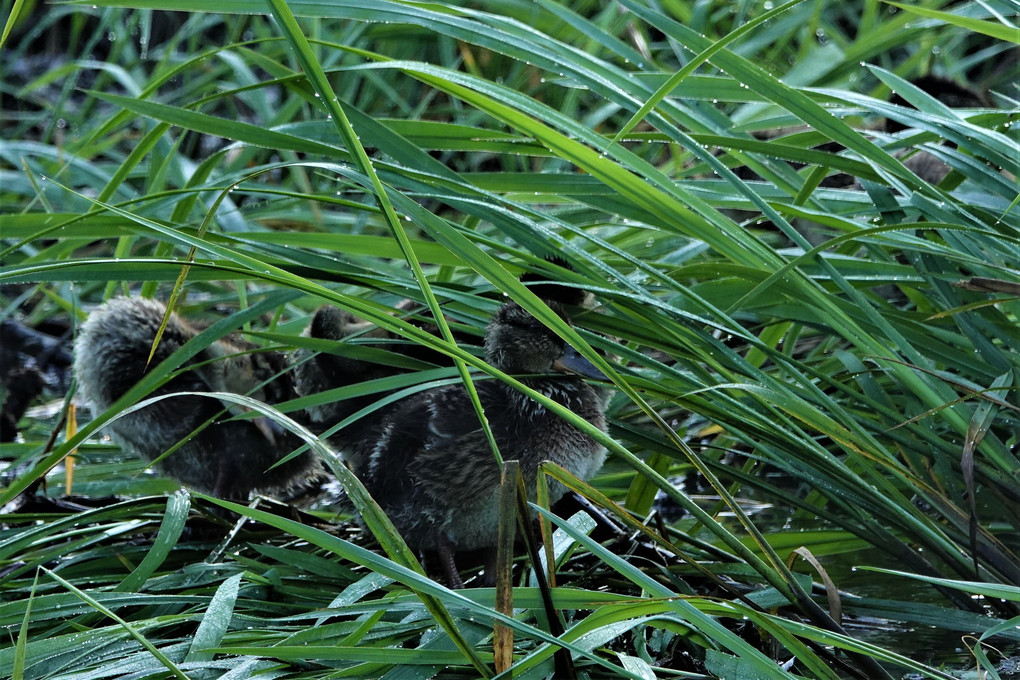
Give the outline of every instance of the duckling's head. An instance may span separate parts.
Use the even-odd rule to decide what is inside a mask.
[[[595,378],[605,378],[598,370],[583,358],[567,343],[515,302],[508,302],[499,308],[487,328],[484,343],[487,360],[495,367],[509,374],[546,373],[554,370],[576,373]],[[550,308],[569,323],[569,319],[558,303],[546,301]]]

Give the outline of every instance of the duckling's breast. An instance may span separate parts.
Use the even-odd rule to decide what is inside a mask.
[[[602,445],[566,420],[535,401],[514,390],[517,396],[510,399],[520,402],[516,408],[507,410],[504,459],[520,459],[524,474],[534,473],[541,462],[548,460],[560,465],[581,479],[588,479],[598,471],[604,462],[606,451]],[[606,431],[606,426],[601,399],[596,390],[579,380],[565,379],[544,381],[533,385],[540,392],[566,408],[601,431]]]

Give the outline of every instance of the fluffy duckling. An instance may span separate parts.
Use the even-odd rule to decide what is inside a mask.
[[[453,363],[446,355],[403,338],[341,309],[328,305],[319,309],[304,334],[311,338],[341,342],[357,338],[363,339],[368,347],[385,350],[428,365],[449,366]],[[299,395],[305,396],[399,374],[412,370],[399,365],[380,363],[333,354],[300,349],[294,353],[294,384]],[[380,434],[380,421],[386,415],[384,411],[361,418],[330,436],[330,443],[342,452],[347,465],[359,476],[365,477],[372,449]],[[307,409],[310,425],[323,432],[384,396],[379,394],[368,395],[325,403]],[[521,276],[521,281],[542,298],[566,305],[579,306],[588,302],[590,296],[583,291],[563,284],[546,282],[546,277],[529,272]],[[420,308],[420,303],[406,298],[392,309],[397,314],[412,313]],[[435,335],[439,335],[438,327],[430,323],[418,323],[419,327]],[[567,261],[553,257],[548,262],[570,270]],[[459,342],[467,339],[454,332],[455,339]]]
[[[463,585],[452,558],[455,550],[492,549],[497,540],[499,469],[463,386],[451,386],[426,392],[403,401],[383,417],[362,480],[412,548],[437,548],[450,586]],[[525,384],[566,407],[604,431],[604,393],[580,379],[576,374],[605,379],[588,361],[516,303],[510,301],[501,306],[486,329],[485,356],[490,365],[510,374],[529,376],[520,378]],[[559,464],[581,479],[590,479],[601,467],[607,452],[602,445],[538,403],[499,380],[481,380],[475,385],[503,460],[519,459],[527,488],[534,498],[538,466],[545,459]],[[553,503],[566,492],[558,483],[550,490]],[[566,319],[557,302],[548,304]]]
[[[161,472],[190,487],[223,498],[245,501],[252,491],[287,491],[320,474],[319,460],[309,451],[276,468],[268,469],[301,444],[291,433],[274,428],[264,419],[232,421],[219,399],[182,395],[161,400],[114,421],[108,428],[115,439],[151,462],[181,441],[186,443],[156,464]],[[144,376],[151,347],[166,310],[164,305],[152,299],[120,297],[112,299],[91,313],[75,341],[75,372],[81,394],[96,415],[103,412]],[[249,352],[254,346],[237,339],[221,339],[200,352],[189,363],[195,366],[158,387],[149,396],[181,392],[225,392],[243,394],[271,404],[295,397],[289,373],[262,384],[287,366],[284,356],[274,352]],[[200,331],[172,313],[150,365],[156,366]],[[217,420],[196,434],[196,429],[211,418]]]

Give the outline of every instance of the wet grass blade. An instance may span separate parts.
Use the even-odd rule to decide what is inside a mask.
[[[41,567],[43,571],[62,586],[100,613],[116,622],[133,638],[140,644],[154,657],[175,677],[186,680],[188,676],[183,673],[179,667],[175,664],[129,623],[89,595],[47,568]]]

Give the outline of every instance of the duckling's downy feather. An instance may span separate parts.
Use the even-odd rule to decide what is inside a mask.
[[[276,431],[263,420],[231,420],[219,399],[197,396],[177,396],[163,399],[118,419],[107,427],[115,439],[150,462],[157,459],[182,440],[187,442],[157,463],[158,470],[190,487],[222,497],[245,499],[253,490],[287,490],[318,474],[320,464],[312,454],[306,453],[279,467],[268,469],[300,445],[297,438],[284,431]],[[92,312],[75,339],[75,370],[81,395],[96,415],[103,412],[144,376],[152,344],[165,312],[165,305],[151,299],[121,297],[112,299]],[[221,339],[203,350],[190,363],[200,365],[181,373],[152,392],[150,396],[182,392],[226,392],[246,394],[269,404],[295,397],[288,373],[262,384],[285,368],[285,358],[276,352],[251,352],[253,346],[238,340]],[[196,335],[199,331],[172,314],[150,364],[154,367]],[[197,428],[213,418],[214,423],[196,433]]]

